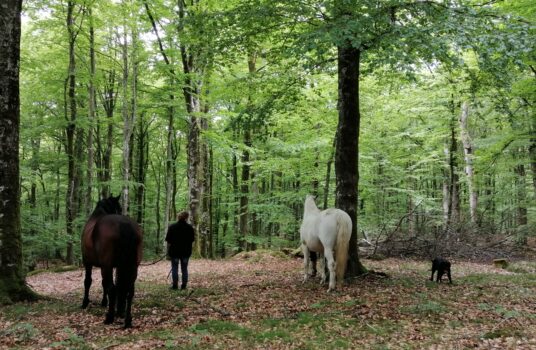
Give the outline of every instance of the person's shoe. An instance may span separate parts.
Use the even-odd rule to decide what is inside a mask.
[[[181,290],[185,290],[186,289],[186,285],[182,284],[184,285],[181,285]]]
[[[175,290],[179,289],[177,288],[179,287],[175,284],[176,285],[172,285],[170,288],[170,289]]]

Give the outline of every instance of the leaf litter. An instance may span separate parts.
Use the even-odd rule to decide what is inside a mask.
[[[491,264],[481,264],[458,261],[453,262],[453,285],[429,282],[430,267],[428,262],[398,259],[388,259],[381,261],[363,260],[368,268],[385,272],[388,278],[371,274],[348,281],[334,293],[328,293],[317,279],[302,284],[302,260],[282,257],[264,253],[243,253],[233,258],[222,260],[192,259],[189,266],[190,280],[187,291],[173,291],[169,289],[169,262],[163,261],[153,265],[140,267],[133,307],[133,329],[123,330],[120,320],[110,327],[103,324],[105,310],[99,306],[102,295],[100,271],[94,268],[90,298],[92,302],[87,310],[80,310],[83,290],[83,270],[58,273],[47,272],[28,277],[28,285],[48,299],[32,304],[18,304],[2,308],[0,315],[0,348],[43,349],[144,349],[167,348],[246,349],[372,348],[459,349],[467,348],[488,349],[536,349],[536,275],[531,271],[519,273],[496,268]]]

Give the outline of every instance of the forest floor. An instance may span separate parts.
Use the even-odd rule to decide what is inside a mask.
[[[536,262],[516,262],[504,270],[485,264],[453,261],[453,285],[429,282],[430,262],[390,259],[379,261],[363,260],[366,267],[389,274],[388,278],[370,275],[348,282],[335,292],[330,293],[315,280],[302,285],[301,261],[264,252],[242,254],[230,259],[217,261],[191,260],[189,289],[184,291],[169,290],[169,262],[163,261],[154,265],[140,267],[133,307],[133,329],[123,330],[119,319],[114,325],[103,325],[105,310],[98,305],[101,297],[100,273],[95,269],[90,304],[87,310],[80,310],[83,288],[82,270],[57,273],[47,272],[28,277],[28,283],[39,293],[50,298],[31,304],[22,303],[0,308],[0,349],[142,349],[165,348],[198,349],[458,349],[472,348],[487,349],[536,349]]]

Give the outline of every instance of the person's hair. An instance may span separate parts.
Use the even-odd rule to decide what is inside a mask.
[[[187,220],[189,217],[189,212],[187,211],[183,211],[179,213],[177,217],[177,220]]]

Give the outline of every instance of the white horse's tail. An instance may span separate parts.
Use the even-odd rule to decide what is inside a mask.
[[[347,266],[349,243],[351,235],[352,229],[352,224],[351,219],[346,212],[339,213],[337,216],[337,234],[335,250],[336,272],[336,280],[342,282],[344,279],[345,271]]]

